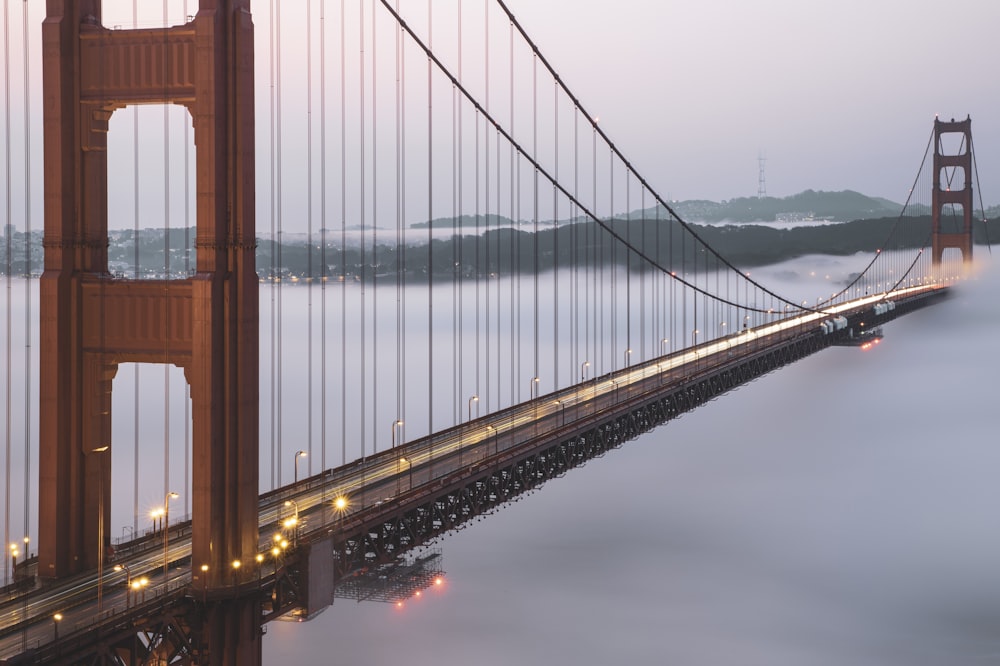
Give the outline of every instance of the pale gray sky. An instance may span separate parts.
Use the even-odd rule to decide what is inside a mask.
[[[805,190],[852,190],[904,202],[923,156],[935,114],[945,118],[971,116],[983,197],[987,206],[1000,200],[991,188],[1000,170],[1000,93],[988,78],[996,59],[993,34],[1000,21],[1000,2],[954,0],[946,8],[931,0],[857,0],[806,2],[799,0],[706,0],[694,3],[672,0],[508,0],[511,9],[588,111],[599,117],[601,128],[660,195],[674,199],[724,199],[758,194],[758,156],[766,157],[766,189],[770,196],[787,196]],[[258,230],[267,230],[272,218],[271,71],[281,69],[282,130],[280,139],[281,215],[285,230],[292,231],[305,219],[307,148],[318,144],[319,16],[326,20],[328,143],[340,140],[339,0],[253,1],[257,48]],[[164,141],[162,110],[140,109],[140,226],[162,226],[167,207],[173,224],[181,224],[184,207],[182,174],[185,113],[172,108],[169,135]],[[131,227],[135,222],[132,178],[132,114],[118,111],[112,119],[111,158],[117,184],[109,193],[111,227]],[[12,172],[14,192],[21,190],[22,103],[19,6],[11,10]],[[484,32],[479,23],[486,0],[462,0],[464,81],[479,91]],[[375,15],[381,23],[379,105],[385,107],[379,138],[389,147],[392,135],[392,51],[387,12],[376,2]],[[104,24],[131,27],[135,6],[140,27],[163,25],[163,2],[104,0]],[[433,0],[434,45],[454,67],[458,0]],[[34,88],[31,111],[33,216],[37,227],[41,217],[41,92]],[[501,107],[507,27],[492,10],[493,109],[505,121]],[[409,123],[420,127],[422,56],[413,51],[407,63]],[[32,86],[40,80],[40,27],[45,5],[28,3]],[[400,0],[400,11],[426,39],[427,0]],[[347,0],[347,59],[357,58],[357,12],[363,0]],[[305,45],[312,39],[312,140],[308,140]],[[197,0],[166,0],[170,24],[197,10]],[[408,188],[407,223],[426,218],[419,187]],[[330,145],[328,192],[339,190],[339,147]],[[358,114],[354,62],[348,67],[348,114]],[[171,145],[169,193],[163,195],[163,146]],[[314,151],[313,212],[318,219],[318,151]],[[407,136],[409,155],[419,154],[421,133],[412,130]],[[339,203],[331,200],[325,224],[339,224]],[[519,85],[529,86],[530,68],[518,69]],[[348,145],[359,131],[353,117],[347,131]],[[280,17],[281,34],[275,42],[271,17]],[[383,151],[378,168],[389,168],[392,154]],[[13,201],[13,219],[20,219],[21,202]],[[356,171],[357,157],[347,158],[348,172]],[[384,204],[376,224],[387,227]],[[348,218],[357,219],[354,204],[348,204]],[[364,0],[368,18],[374,10],[370,0]],[[440,111],[447,95],[436,93]],[[305,28],[308,9],[313,31]]]
[[[760,0],[704,0],[696,2],[673,0],[509,0],[509,5],[552,62],[614,140],[661,192],[680,199],[750,196],[757,194],[759,150],[766,155],[767,194],[784,197],[808,188],[830,190],[850,189],[903,201],[921,162],[935,113],[945,119],[970,117],[986,205],[1000,201],[994,186],[1000,166],[1000,91],[990,82],[997,63],[996,30],[1000,22],[1000,2],[958,0],[944,4],[931,0]]]

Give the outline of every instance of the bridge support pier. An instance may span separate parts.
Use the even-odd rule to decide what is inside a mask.
[[[243,664],[261,664],[261,609],[258,590],[252,590],[253,596],[209,601],[204,605],[199,634],[195,651],[200,657],[198,664],[202,666],[239,666]]]

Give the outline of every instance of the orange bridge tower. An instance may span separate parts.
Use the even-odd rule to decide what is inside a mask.
[[[934,125],[933,187],[932,194],[932,261],[935,266],[940,265],[945,248],[956,248],[961,251],[964,263],[971,263],[973,246],[972,225],[973,191],[972,186],[972,149],[971,118],[967,117],[964,121],[942,121],[936,118]],[[961,221],[942,231],[942,211],[946,204],[961,208]],[[942,136],[947,134],[962,134],[957,152],[945,155]],[[951,185],[958,170],[962,171],[961,188],[953,189]],[[949,169],[955,170],[953,177],[942,180],[942,173]]]
[[[190,386],[193,419],[192,584],[206,602],[194,632],[213,665],[260,663],[260,609],[252,565],[236,570],[233,561],[253,562],[258,548],[258,283],[255,271],[253,41],[250,0],[201,0],[198,14],[185,25],[159,29],[109,30],[101,24],[101,0],[48,0],[43,29],[44,143],[44,270],[40,285],[40,396],[39,573],[54,579],[99,566],[111,508],[111,388],[120,362],[167,363],[181,367]],[[112,113],[132,104],[180,104],[190,111],[196,148],[196,273],[184,279],[136,281],[112,277],[108,269],[108,185],[107,134]]]

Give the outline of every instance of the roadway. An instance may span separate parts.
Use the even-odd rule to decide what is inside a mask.
[[[294,548],[295,539],[330,527],[358,512],[392,506],[398,497],[571,423],[598,413],[662,385],[681,382],[803,335],[820,335],[820,323],[841,315],[852,316],[871,310],[886,297],[882,293],[823,308],[823,312],[806,312],[719,338],[563,389],[319,474],[261,496],[259,511],[260,549],[245,563],[265,578],[273,572],[287,548]],[[61,613],[60,635],[103,621],[189,584],[191,579],[189,522],[171,526],[167,556],[169,576],[165,578],[162,539],[148,540],[145,548],[120,547],[118,563],[129,569],[114,572],[111,562],[101,578],[95,570],[0,604],[0,658],[15,655],[28,648],[51,641],[56,632],[54,616]],[[919,286],[893,292],[896,301],[945,289],[939,286]],[[147,583],[138,592],[126,593],[126,583],[145,579]]]

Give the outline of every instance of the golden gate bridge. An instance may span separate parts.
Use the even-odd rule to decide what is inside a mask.
[[[100,0],[50,2],[42,28],[44,207],[31,180],[33,147],[24,145],[23,254],[15,259],[14,228],[7,226],[5,542],[26,552],[5,569],[0,654],[11,663],[260,663],[261,625],[284,614],[316,614],[358,573],[412,550],[645,431],[744,383],[832,344],[865,344],[880,325],[945,295],[972,257],[974,163],[970,121],[936,121],[928,143],[933,183],[912,190],[931,194],[931,216],[924,224],[902,215],[862,272],[809,298],[778,293],[716,250],[637,172],[502,1],[409,17],[391,2],[308,4],[303,50],[283,48],[280,7],[270,6],[266,93],[262,95],[261,36],[254,34],[248,0],[203,0],[194,14],[165,4],[162,25],[119,25],[104,23]],[[163,364],[162,461],[152,463],[154,441],[140,435],[140,366]],[[23,430],[23,499],[14,497],[14,379],[24,381]],[[146,208],[143,154],[150,119],[164,138],[151,169],[159,180],[158,204]],[[109,236],[131,208],[131,234],[120,235],[132,262],[113,259]],[[139,227],[159,226],[159,264],[151,271]],[[44,261],[31,255],[32,216],[43,209]],[[162,499],[160,521],[144,531],[146,486]],[[123,498],[132,499],[131,526],[118,538],[111,529]],[[305,382],[285,379],[292,348],[305,355]],[[132,451],[111,417],[132,405]],[[112,468],[131,464],[132,492],[116,486]],[[288,447],[285,421],[297,418],[306,426]],[[8,220],[16,220],[11,168],[7,169]],[[297,251],[309,266],[300,276],[286,267]],[[25,352],[14,353],[14,326],[21,321]],[[38,62],[23,58],[25,92]],[[122,383],[121,365],[133,365],[134,385]],[[26,93],[23,139],[33,136]],[[264,129],[253,121],[264,105],[270,122]],[[944,153],[945,137],[958,137],[959,150]],[[113,401],[113,387],[133,398],[133,404]],[[7,163],[19,154],[7,131]],[[26,294],[15,314],[14,284]],[[184,387],[178,429],[177,383]],[[11,510],[24,512],[20,532]],[[268,173],[254,165],[262,152]],[[155,487],[148,469],[164,475]]]

